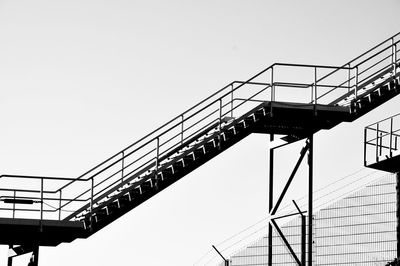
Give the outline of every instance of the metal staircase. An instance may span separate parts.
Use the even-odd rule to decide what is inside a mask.
[[[7,228],[7,233],[0,235],[0,244],[19,245],[31,245],[32,239],[39,245],[48,245],[52,246],[78,238],[86,238],[166,188],[252,133],[274,134],[281,135],[282,144],[298,141],[322,129],[329,129],[343,122],[351,122],[397,95],[400,91],[399,33],[386,40],[349,62],[339,67],[331,66],[276,63],[246,81],[234,81],[141,139],[102,162],[77,178],[66,178],[10,175],[2,175],[0,181],[1,201],[0,218],[0,228]]]

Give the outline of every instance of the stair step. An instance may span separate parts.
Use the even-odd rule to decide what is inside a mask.
[[[224,141],[227,141],[233,138],[235,135],[234,129],[231,129],[227,130],[222,133]]]
[[[141,189],[142,189],[142,193],[145,193],[152,189],[152,188],[154,184],[154,180],[151,180],[154,178],[149,178],[151,179],[147,180],[140,185]]]
[[[199,148],[193,151],[193,152],[195,159],[199,158],[204,155],[204,150],[203,148]]]
[[[173,171],[172,167],[169,167],[161,171],[162,180],[165,180],[171,178],[173,175]]]
[[[252,115],[250,116],[245,118],[244,120],[246,128],[254,124],[255,120],[254,121],[254,116]]]
[[[107,217],[107,213],[106,209],[102,208],[102,209],[96,211],[93,215],[93,220],[94,222],[98,222],[104,218],[106,215]],[[89,215],[90,217],[90,214]]]
[[[265,109],[263,108],[258,110],[257,110],[254,115],[255,115],[256,120],[258,120],[263,119],[266,115]]]
[[[186,155],[183,160],[184,164],[185,168],[186,167],[193,163],[194,162],[194,158],[193,154],[188,154],[190,155]]]
[[[205,153],[207,153],[215,149],[215,147],[214,140],[208,142],[206,143],[205,143],[203,147],[204,147]]]
[[[173,168],[174,174],[183,170],[184,166],[183,162],[180,160],[178,161],[173,164]]]
[[[118,204],[119,206],[117,207],[121,208],[127,205],[131,200],[130,196],[128,195],[130,194],[126,194],[122,196],[118,199]]]
[[[118,203],[115,201],[110,203],[106,206],[107,215],[111,215],[114,211],[115,213],[115,210],[119,208]]]

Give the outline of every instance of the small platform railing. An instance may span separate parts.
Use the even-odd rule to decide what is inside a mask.
[[[364,165],[366,166],[400,155],[400,113],[393,116],[367,126],[364,130]]]

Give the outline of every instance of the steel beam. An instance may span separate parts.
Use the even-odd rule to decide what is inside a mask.
[[[309,144],[307,142],[306,145],[302,148],[299,159],[298,160],[287,182],[280,196],[271,213],[269,214],[273,215],[275,214],[279,207],[290,185],[306,153],[306,152],[309,148]]]
[[[273,224],[279,235],[282,239],[284,243],[288,249],[294,259],[298,264],[298,265],[302,265],[300,261],[294,251],[289,243],[283,233],[280,229],[279,227],[274,220],[275,219],[271,219],[271,221]]]

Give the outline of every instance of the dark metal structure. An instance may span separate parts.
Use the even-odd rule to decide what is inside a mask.
[[[313,135],[320,130],[329,129],[343,122],[351,122],[400,93],[398,49],[400,38],[400,32],[342,66],[332,66],[276,63],[246,81],[234,81],[141,139],[76,178],[67,178],[32,176],[2,175],[0,181],[1,200],[0,227],[4,233],[0,236],[0,243],[35,252],[34,261],[38,264],[38,246],[55,246],[60,243],[88,237],[117,219],[252,133],[270,134],[271,138],[283,143],[270,150],[269,212],[275,214],[303,158],[308,154],[309,173],[308,180],[309,193],[308,208],[308,265],[312,265],[312,258],[313,170]],[[277,202],[273,205],[274,185],[274,149],[303,139],[307,140],[300,157]],[[272,234],[273,227],[279,232],[279,226],[273,221],[268,230]],[[303,253],[301,262],[292,251],[293,258],[301,265],[305,265]],[[273,253],[271,248],[269,252],[271,266]]]
[[[364,165],[371,168],[389,172],[396,173],[396,206],[397,228],[397,257],[395,261],[392,265],[400,265],[400,144],[400,114],[398,114],[365,127],[364,132]]]

